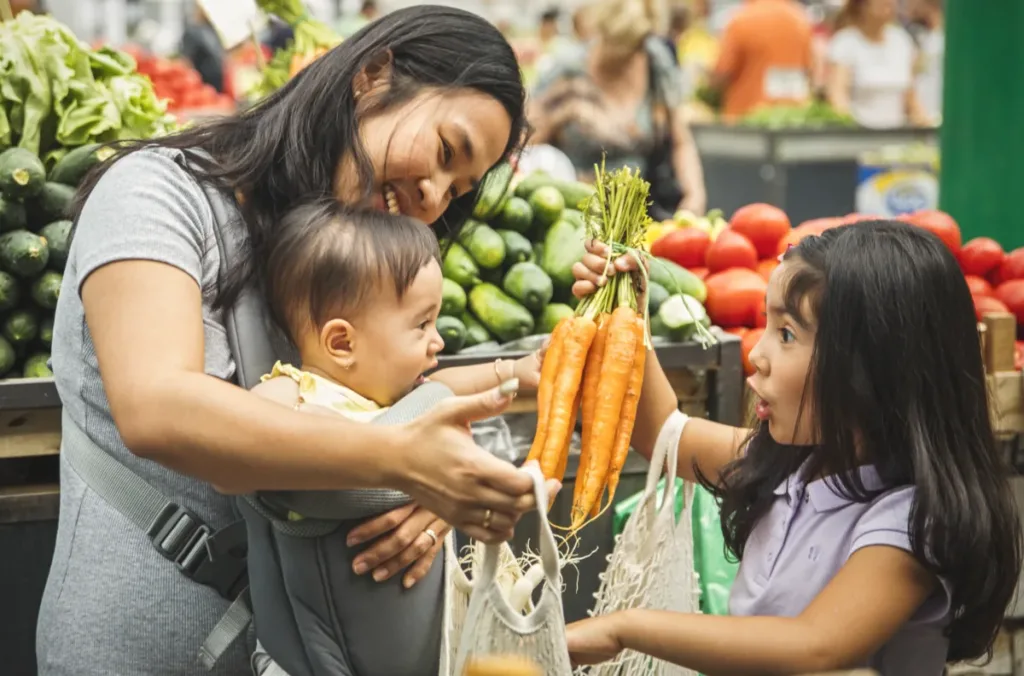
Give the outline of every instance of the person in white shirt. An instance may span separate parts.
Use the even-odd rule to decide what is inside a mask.
[[[920,51],[916,82],[917,95],[926,114],[934,121],[941,121],[945,40],[944,0],[913,0],[910,7],[910,17],[916,30],[912,28]]]
[[[837,32],[833,35],[828,48],[827,96],[830,103],[837,111],[850,114],[861,126],[880,129],[930,124],[920,104],[914,86],[915,46],[909,34],[895,22],[896,0],[848,0],[837,20]]]

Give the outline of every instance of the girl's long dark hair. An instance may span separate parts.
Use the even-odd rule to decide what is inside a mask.
[[[1013,596],[1021,566],[1021,530],[1008,480],[1010,470],[1000,458],[990,420],[985,375],[971,294],[952,254],[932,234],[904,223],[877,221],[837,228],[804,240],[784,256],[795,268],[784,295],[788,311],[802,317],[808,301],[818,329],[804,396],[810,401],[817,446],[797,447],[779,443],[770,436],[766,422],[755,426],[744,455],[725,469],[718,484],[704,483],[720,500],[725,543],[734,555],[741,556],[753,528],[766,514],[775,498],[773,490],[808,460],[807,477],[827,475],[834,490],[862,503],[878,497],[861,483],[856,467],[866,462],[874,464],[889,490],[901,486],[915,486],[915,500],[908,526],[913,554],[927,569],[948,581],[952,590],[949,661],[959,661],[989,654],[1005,610]]]
[[[487,94],[501,103],[513,123],[504,154],[509,155],[517,147],[525,129],[525,93],[517,60],[510,45],[495,27],[475,14],[457,9],[425,4],[394,11],[371,23],[308,66],[281,89],[247,111],[157,139],[122,144],[117,154],[89,174],[77,194],[72,212],[75,222],[89,193],[110,165],[125,154],[147,147],[177,148],[185,152],[198,180],[211,182],[226,192],[240,191],[245,198],[241,208],[251,253],[234,262],[229,275],[221,281],[216,300],[218,307],[230,306],[248,284],[262,284],[268,254],[278,222],[295,204],[332,194],[339,160],[350,154],[355,158],[360,182],[368,197],[373,186],[374,169],[358,137],[359,117],[406,102],[425,88],[468,88]],[[390,54],[391,82],[386,93],[367,110],[364,104],[357,113],[353,84],[357,74]],[[462,226],[476,202],[475,191],[456,200],[436,225],[449,234]]]

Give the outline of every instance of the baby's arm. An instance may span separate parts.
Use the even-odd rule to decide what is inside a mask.
[[[536,390],[539,379],[542,352],[535,352],[516,360],[506,360],[500,359],[470,366],[452,367],[439,370],[430,375],[430,380],[442,383],[447,386],[457,395],[470,395],[486,391],[514,378],[519,379],[519,391],[531,391]]]

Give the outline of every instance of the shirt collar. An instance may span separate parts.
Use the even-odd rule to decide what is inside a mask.
[[[777,486],[773,494],[779,496],[788,496],[791,503],[806,497],[817,512],[832,511],[856,502],[843,494],[836,478],[819,479],[805,484],[803,478],[805,469],[811,460],[807,459],[797,471]],[[859,475],[860,480],[866,490],[872,492],[884,489],[885,483],[874,465],[862,465],[855,470]]]

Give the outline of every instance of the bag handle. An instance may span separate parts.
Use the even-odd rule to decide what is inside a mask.
[[[529,465],[523,468],[532,478],[534,486],[534,493],[536,500],[539,525],[539,549],[545,577],[551,584],[557,587],[559,583],[560,570],[557,547],[547,516],[546,508],[548,504],[548,496],[544,478],[539,469],[533,465]],[[500,551],[500,545],[485,544],[484,549],[484,555],[480,574],[481,588],[495,580],[498,566]],[[472,587],[477,588],[475,580]]]
[[[656,440],[647,477],[647,481],[641,501],[649,530],[653,525],[657,512],[654,496],[658,482],[664,475],[665,483],[662,493],[662,509],[674,509],[674,501],[678,463],[678,447],[683,430],[690,417],[675,409],[664,422]]]

